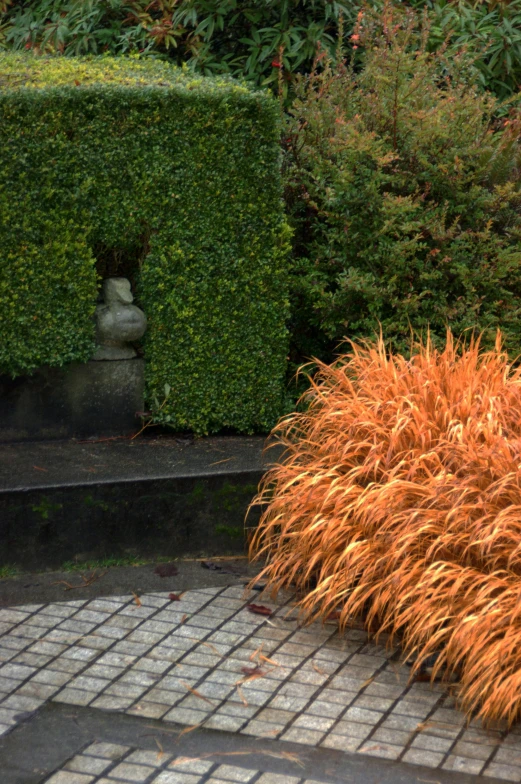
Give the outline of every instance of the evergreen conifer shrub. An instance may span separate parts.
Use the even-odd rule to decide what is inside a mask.
[[[494,95],[483,90],[472,60],[464,51],[449,57],[442,47],[433,53],[428,50],[430,30],[417,15],[387,6],[382,15],[360,15],[353,37],[361,65],[349,61],[337,64],[320,54],[313,75],[300,78],[285,135],[287,211],[295,231],[292,305],[293,361],[314,355],[326,360],[344,337],[372,337],[381,327],[387,341],[400,351],[408,351],[411,329],[423,333],[430,327],[433,342],[443,344],[447,324],[457,334],[477,328],[487,345],[493,345],[497,328],[501,327],[507,347],[517,354],[521,341],[521,216],[519,114],[514,105],[500,107]]]

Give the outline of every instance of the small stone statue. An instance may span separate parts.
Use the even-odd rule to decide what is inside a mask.
[[[94,360],[117,360],[135,358],[136,352],[129,342],[137,340],[142,337],[146,329],[146,318],[144,313],[136,306],[132,304],[133,297],[129,280],[125,278],[109,278],[103,282],[103,304],[98,305],[95,313],[98,348],[92,358]]]

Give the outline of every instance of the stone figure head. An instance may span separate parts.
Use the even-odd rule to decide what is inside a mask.
[[[130,305],[133,301],[133,296],[131,290],[131,285],[128,279],[120,277],[122,278],[109,278],[104,281],[103,286],[103,297],[105,304],[109,305],[116,304]]]

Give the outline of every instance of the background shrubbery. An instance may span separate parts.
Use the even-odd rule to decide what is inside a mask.
[[[161,410],[161,420],[177,428],[202,433],[227,427],[241,431],[268,430],[282,411],[287,348],[287,235],[281,203],[279,106],[268,93],[254,92],[228,79],[215,80],[187,75],[166,63],[112,57],[87,59],[34,57],[7,54],[0,57],[0,242],[2,257],[0,268],[0,372],[22,374],[45,364],[56,365],[88,359],[93,350],[93,313],[97,296],[96,261],[99,273],[132,277],[149,325],[144,347],[149,401],[164,399],[166,383],[172,390]]]
[[[371,1],[363,5],[309,0],[253,0],[236,8],[235,0],[32,0],[0,0],[2,46],[73,55],[86,52],[143,52],[143,60],[167,59],[185,64],[191,72],[229,73],[272,88],[282,98],[285,199],[293,234],[291,277],[291,372],[311,355],[330,362],[344,337],[370,337],[381,328],[392,346],[406,352],[411,332],[430,329],[436,344],[449,324],[456,333],[471,329],[483,331],[486,345],[500,325],[508,348],[517,354],[521,340],[521,263],[518,87],[521,80],[521,0],[489,4],[446,0]],[[133,218],[141,226],[124,252],[101,234],[94,241],[98,270],[104,275],[122,272],[133,278],[151,238],[146,187],[137,201]],[[239,113],[234,131],[226,127],[230,145],[219,175],[224,180],[249,158],[248,120]],[[165,354],[176,344],[184,362],[171,361],[177,378],[191,372],[204,377],[204,362],[191,366],[195,342],[181,343],[165,333],[162,337]],[[211,250],[212,258],[198,289],[217,287],[227,249],[226,231]],[[159,253],[153,269],[143,275],[153,292],[163,285],[170,266]],[[186,301],[179,300],[171,312],[189,328],[195,311],[192,289],[187,289]],[[139,136],[140,156],[163,148],[151,131]],[[247,220],[259,223],[273,193],[248,211]],[[226,207],[226,194],[216,186],[212,206],[217,213]],[[119,173],[109,166],[99,180],[105,190]],[[214,320],[206,335],[213,357],[218,325]],[[252,293],[246,291],[237,312],[256,307]],[[168,379],[154,367],[160,381],[152,391],[159,398]],[[188,276],[194,275],[191,251],[184,259]],[[240,397],[251,393],[249,381],[233,392]],[[192,394],[193,411],[205,406],[203,399]],[[162,306],[152,294],[147,304],[151,311]],[[217,142],[212,151],[214,166],[222,154]],[[196,231],[189,241],[203,254]],[[169,251],[174,259],[180,250],[174,241]],[[273,273],[283,276],[283,263]]]
[[[384,337],[397,349],[407,352],[411,331],[432,331],[434,342],[443,337],[448,323],[457,335],[468,329],[483,330],[488,344],[501,326],[508,347],[517,353],[521,344],[521,194],[519,186],[519,119],[479,86],[471,58],[463,53],[456,57],[441,49],[428,53],[429,29],[422,27],[417,16],[389,10],[375,20],[361,17],[353,37],[362,52],[361,67],[320,59],[315,74],[298,79],[285,139],[287,205],[295,231],[292,315],[293,355],[295,363],[312,354],[328,360],[343,337],[369,337],[382,328]]]
[[[251,0],[239,3],[234,0],[0,0],[0,45],[10,48],[79,55],[107,52],[118,54],[141,51],[149,55],[169,58],[179,65],[183,62],[206,74],[227,73],[252,80],[256,85],[282,86],[286,92],[296,74],[310,72],[317,45],[333,53],[339,33],[348,47],[359,8],[369,6],[381,12],[386,0],[281,0]],[[397,4],[427,12],[432,24],[428,46],[433,49],[442,45],[448,34],[452,34],[451,52],[466,47],[475,54],[481,83],[503,98],[517,91],[521,82],[521,0],[409,0]],[[283,79],[278,65],[283,64]]]
[[[235,0],[50,0],[0,0],[0,13],[3,9],[3,24],[0,29],[3,45],[17,49],[29,48],[41,52],[59,52],[69,55],[108,52],[118,54],[139,51],[155,56],[164,56],[179,64],[185,62],[206,74],[227,73],[253,81],[257,85],[278,85],[281,63],[284,69],[284,90],[293,73],[310,68],[318,44],[332,50],[336,45],[339,15],[348,21],[353,15],[353,6],[345,0],[251,0],[239,3]]]

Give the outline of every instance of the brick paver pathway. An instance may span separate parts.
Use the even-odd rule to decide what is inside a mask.
[[[250,612],[241,586],[186,591],[178,601],[169,599],[169,593],[123,596],[0,609],[0,734],[5,734],[48,701],[144,717],[191,728],[200,727],[342,751],[513,781],[521,782],[521,729],[510,732],[486,731],[474,724],[468,725],[442,686],[408,681],[408,668],[399,665],[397,653],[368,642],[364,632],[355,628],[339,635],[335,625],[299,627],[288,595],[274,603],[254,596],[248,600],[274,609],[271,618]],[[169,755],[110,744],[93,744],[45,779],[51,784],[109,784],[117,781],[162,784],[223,784],[233,782],[252,784],[298,784],[306,779],[270,774],[202,759],[188,761]]]

